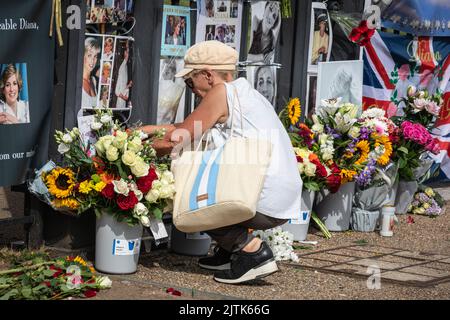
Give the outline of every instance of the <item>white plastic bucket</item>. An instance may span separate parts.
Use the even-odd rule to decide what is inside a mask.
[[[315,205],[315,210],[317,214],[329,231],[345,231],[349,229],[350,225],[350,220],[355,187],[355,182],[348,182],[341,186],[337,192],[326,195],[321,202]]]
[[[111,274],[130,274],[136,272],[140,252],[143,229],[141,224],[130,226],[126,223],[117,221],[111,214],[103,213],[101,217],[97,218],[96,225],[95,265],[96,269],[101,272]]]
[[[304,189],[302,190],[301,205],[301,209],[299,214],[296,219],[291,219],[286,223],[281,226],[283,231],[287,231],[293,234],[295,241],[303,241],[306,239],[309,227],[309,222],[310,222],[312,206],[314,201],[315,192]]]

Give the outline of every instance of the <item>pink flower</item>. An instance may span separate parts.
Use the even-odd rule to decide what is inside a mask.
[[[436,102],[432,101],[425,106],[425,108],[431,115],[438,116],[440,112],[440,107]]]
[[[386,113],[388,118],[390,118],[396,115],[397,111],[397,107],[395,103],[391,102],[388,107]]]
[[[410,72],[410,69],[409,64],[404,64],[399,68],[398,73],[400,80],[404,81],[408,79],[407,78]]]
[[[426,99],[421,98],[418,98],[414,99],[414,107],[416,110],[416,112],[422,111],[425,107],[426,106],[428,105],[429,101]]]

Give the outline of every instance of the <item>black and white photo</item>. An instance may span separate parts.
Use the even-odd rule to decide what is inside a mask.
[[[320,63],[318,69],[318,85],[317,90],[316,105],[318,105],[321,100],[341,97],[342,98],[341,102],[344,103],[348,102],[356,105],[361,106],[362,102],[363,68],[363,61],[359,60],[355,60],[351,61],[341,61]]]
[[[252,2],[252,8],[251,37],[247,60],[254,62],[262,62],[269,63],[273,62],[275,49],[281,25],[281,20],[280,3],[276,1],[259,1],[255,2]]]
[[[270,66],[260,65],[262,66],[251,66],[247,67],[247,79],[257,91],[261,94],[275,107],[277,86],[276,81],[276,67]]]

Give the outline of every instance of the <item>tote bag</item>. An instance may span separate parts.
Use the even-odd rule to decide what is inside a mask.
[[[179,158],[172,161],[171,170],[174,174],[176,191],[174,199],[173,222],[177,229],[187,233],[205,231],[239,223],[250,219],[255,216],[257,203],[263,186],[266,172],[269,166],[272,154],[272,145],[270,141],[256,138],[238,137],[233,137],[234,127],[234,112],[238,111],[241,115],[241,129],[243,129],[241,108],[235,89],[234,96],[234,106],[232,110],[231,134],[227,140],[221,147],[210,150],[205,150],[185,151]]]

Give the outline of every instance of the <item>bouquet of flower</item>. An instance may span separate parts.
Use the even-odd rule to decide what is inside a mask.
[[[424,126],[419,123],[414,123],[406,120],[401,124],[397,133],[397,141],[394,145],[394,154],[395,152],[394,161],[398,162],[399,172],[399,177],[407,181],[418,180],[420,177],[415,176],[414,171],[421,166],[422,162],[423,154],[427,152],[431,152],[435,154],[439,153],[439,147],[437,141],[428,131]]]
[[[401,99],[399,103],[404,102],[403,115],[394,117],[393,116],[394,121],[399,125],[407,120],[411,122],[418,123],[430,130],[433,126],[440,112],[443,101],[442,96],[440,92],[430,95],[427,90],[417,90],[417,88],[413,86],[409,86],[407,90],[407,96]]]
[[[300,174],[305,188],[311,191],[318,191],[327,185],[327,178],[331,170],[327,168],[323,161],[318,155],[319,147],[318,143],[314,138],[314,134],[310,128],[304,123],[298,123],[301,112],[300,106],[300,102],[298,98],[293,98],[287,103],[285,108],[281,112],[279,116],[287,131],[293,145],[297,160]]]
[[[92,207],[98,216],[104,211],[113,215],[119,222],[123,221],[131,225],[139,223],[145,226],[150,226],[150,214],[160,220],[164,209],[173,197],[175,192],[173,175],[168,169],[168,163],[163,159],[157,159],[155,150],[151,147],[152,141],[142,131],[134,129],[125,130],[116,122],[112,122],[112,115],[110,110],[98,109],[91,127],[97,139],[92,153],[92,146],[84,141],[77,128],[64,132],[57,131],[55,135],[56,140],[59,145],[58,150],[63,156],[63,164],[42,173],[38,178],[44,182],[49,194],[46,199],[50,198],[52,207],[59,210],[81,213]]]
[[[437,216],[443,213],[442,208],[444,204],[442,197],[436,192],[431,188],[429,187],[424,189],[417,192],[414,196],[413,200],[409,206],[408,211],[409,213],[425,215],[433,217]]]
[[[261,239],[261,240],[266,241],[269,246],[273,252],[276,261],[291,260],[295,262],[299,261],[298,257],[293,250],[293,235],[287,231],[283,231],[281,227],[275,227],[277,228],[270,229],[263,231],[259,230],[252,233]]]
[[[0,300],[54,300],[66,298],[72,296],[86,298],[94,297],[99,290],[110,288],[112,284],[111,280],[105,276],[97,276],[93,267],[88,265],[86,261],[80,257],[64,257],[52,260],[41,257],[33,257],[32,254],[29,260],[14,265],[12,269],[0,271]]]

